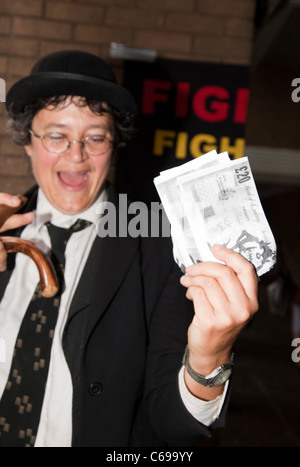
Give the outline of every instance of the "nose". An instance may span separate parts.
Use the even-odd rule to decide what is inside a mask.
[[[69,149],[64,153],[64,157],[74,163],[80,163],[87,159],[87,156],[84,150],[84,143],[74,140],[70,142],[70,144]]]

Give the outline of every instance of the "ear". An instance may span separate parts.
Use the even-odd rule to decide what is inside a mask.
[[[32,149],[31,145],[25,145],[24,148],[25,152],[27,156],[31,157],[32,153]]]
[[[29,144],[24,145],[24,149],[26,154],[30,157],[31,157],[32,153],[31,143],[27,143]],[[22,131],[20,132],[20,136],[24,136],[26,132]]]

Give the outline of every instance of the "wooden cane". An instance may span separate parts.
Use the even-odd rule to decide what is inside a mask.
[[[39,273],[41,289],[42,296],[49,298],[55,296],[59,289],[57,278],[54,267],[48,257],[41,252],[32,242],[15,237],[7,236],[0,236],[0,240],[3,244],[8,254],[9,253],[23,253],[32,259],[36,265]],[[0,228],[8,218],[14,214],[26,203],[27,199],[21,195],[17,195],[21,202],[21,203],[16,209],[5,205],[0,205]]]

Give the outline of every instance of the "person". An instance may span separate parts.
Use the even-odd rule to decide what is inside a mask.
[[[62,51],[48,55],[37,62],[29,76],[17,82],[8,92],[7,105],[15,142],[25,147],[37,183],[26,195],[29,201],[20,213],[12,215],[2,226],[1,235],[11,234],[34,242],[45,254],[51,250],[47,222],[66,229],[80,218],[91,222],[87,228],[72,235],[67,244],[64,278],[65,284],[60,300],[59,311],[52,344],[46,387],[43,395],[37,430],[20,430],[26,446],[49,447],[195,446],[203,436],[209,436],[212,429],[224,426],[229,399],[232,347],[239,333],[258,309],[257,277],[253,266],[238,253],[218,245],[212,247],[218,262],[200,263],[189,268],[183,277],[173,258],[171,238],[162,237],[119,235],[97,236],[100,202],[113,202],[118,220],[123,208],[114,187],[107,180],[111,160],[118,149],[132,137],[137,107],[130,93],[118,84],[108,64],[98,57],[81,51]],[[39,280],[34,263],[24,254],[8,255],[0,241],[0,338],[6,341],[6,364],[0,364],[0,398],[4,398],[19,330]],[[14,447],[19,441],[5,441],[11,425],[5,421],[0,400],[0,444],[10,443]],[[14,195],[1,193],[0,203],[13,207],[19,202]],[[12,416],[12,425],[20,423]]]

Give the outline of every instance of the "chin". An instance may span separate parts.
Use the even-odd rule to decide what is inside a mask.
[[[55,208],[61,212],[62,213],[68,215],[75,215],[80,213],[84,211],[90,207],[92,203],[92,202],[87,200],[85,203],[82,195],[79,200],[77,195],[76,197],[72,196],[73,197],[65,197],[64,200],[62,196],[60,199],[60,202],[56,202],[58,201],[56,200],[50,204],[53,204]]]

